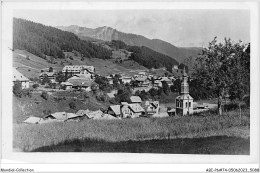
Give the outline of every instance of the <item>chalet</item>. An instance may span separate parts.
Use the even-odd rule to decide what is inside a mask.
[[[66,121],[67,119],[67,113],[65,112],[58,112],[51,114],[45,117],[45,119],[54,119],[60,121]]]
[[[159,101],[152,101],[154,102],[150,102],[148,106],[147,105],[146,110],[148,114],[152,114],[159,113]]]
[[[142,101],[140,97],[138,96],[132,96],[130,97],[131,103],[142,103]]]
[[[164,82],[166,82],[167,83],[169,87],[173,85],[173,84],[172,80],[167,77],[161,77],[163,78],[159,81]]]
[[[21,84],[22,89],[29,88],[29,82],[30,82],[28,78],[27,78],[22,74],[15,68],[13,68],[13,86],[15,82],[20,82]]]
[[[146,73],[144,72],[139,72],[138,75],[138,77],[142,78],[146,77]]]
[[[55,77],[56,79],[57,73],[55,72],[42,72],[39,76],[40,79],[42,80],[46,77],[52,81],[50,82],[55,82]]]
[[[110,85],[113,85],[113,78],[110,76],[105,77],[107,78]]]
[[[167,112],[169,116],[175,116],[176,110],[177,109],[173,108],[167,111]]]
[[[82,116],[87,116],[90,111],[88,109],[86,110],[80,110],[75,114]]]
[[[79,65],[68,65],[64,67],[62,71],[63,73],[67,73],[65,72],[72,74],[85,74],[89,73],[91,74],[95,73],[95,68],[93,66]]]
[[[149,82],[147,78],[148,77],[144,77],[140,78],[142,77],[138,77],[134,79],[138,84],[139,87],[148,87],[150,83]]]
[[[115,116],[113,117],[128,118],[134,118],[138,117],[143,114],[145,113],[145,111],[141,106],[140,104],[136,103],[130,103],[132,104],[115,105],[111,105],[106,112],[106,113]]]
[[[134,104],[128,104],[129,107],[132,112],[131,118],[139,117],[140,116],[144,114],[145,114],[145,110],[141,107],[141,105],[137,103],[132,103]]]
[[[79,121],[83,119],[84,117],[85,116],[81,114],[67,113],[67,120],[65,121]]]
[[[72,83],[68,82],[63,82],[60,84],[63,89],[66,90],[71,89],[73,85]]]
[[[33,124],[40,124],[41,121],[43,121],[43,119],[38,117],[30,117],[24,121],[24,123]]]
[[[77,89],[84,89],[88,91],[92,90],[90,88],[94,81],[94,80],[91,79],[81,78],[75,76],[73,77],[68,79],[67,81],[72,84],[72,88]]]
[[[121,115],[121,106],[119,105],[113,105],[109,106],[109,107],[107,111],[107,114],[113,115],[115,117],[120,117]]]
[[[127,84],[125,83],[130,83],[132,79],[132,77],[127,76],[123,76],[119,79],[123,82],[121,83]]]
[[[155,80],[154,83],[154,87],[162,87],[162,82],[159,80]]]
[[[110,98],[115,98],[115,97],[114,93],[107,93],[107,96]]]

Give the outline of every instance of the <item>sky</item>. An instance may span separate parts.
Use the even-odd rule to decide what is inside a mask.
[[[76,25],[89,28],[95,28],[103,26],[108,26],[122,32],[142,35],[150,39],[161,39],[179,47],[206,47],[210,41],[212,41],[216,35],[219,41],[222,42],[226,36],[235,42],[240,40],[246,43],[250,41],[250,10],[169,10],[161,10],[155,9],[157,10],[73,10],[16,10],[14,13],[14,17],[26,19],[49,26],[63,26]]]

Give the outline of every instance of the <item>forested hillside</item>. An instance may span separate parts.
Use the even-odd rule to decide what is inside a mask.
[[[14,18],[14,34],[13,49],[27,50],[27,51],[40,57],[46,60],[46,56],[50,56],[61,59],[65,58],[64,52],[69,52],[76,51],[80,53],[82,58],[91,58],[108,59],[112,58],[112,50],[124,49],[131,52],[131,56],[127,58],[135,61],[141,65],[147,68],[157,68],[166,67],[168,71],[171,71],[173,65],[179,64],[176,60],[168,56],[155,51],[147,47],[143,46],[142,47],[126,45],[124,42],[117,40],[113,40],[105,43],[110,49],[107,48],[103,45],[80,39],[79,37],[72,33],[48,26],[21,19]]]
[[[168,56],[155,51],[147,47],[143,46],[140,47],[136,46],[131,46],[127,45],[122,41],[116,40],[112,40],[110,46],[117,49],[125,49],[129,51],[130,52],[132,52],[130,57],[128,58],[135,61],[149,69],[153,68],[157,68],[166,67],[167,70],[171,72],[173,65],[178,65],[179,63],[174,59]]]
[[[96,45],[88,41],[82,40],[78,38],[75,34],[65,31],[60,30],[56,28],[48,26],[45,26],[41,24],[21,19],[14,18],[13,23],[13,49],[24,49],[40,57],[45,58],[45,56],[52,56],[55,58],[65,58],[64,53],[63,55],[63,50],[69,52],[75,50],[83,54],[84,57],[91,58],[97,58],[106,59],[110,58],[112,52],[101,46]]]

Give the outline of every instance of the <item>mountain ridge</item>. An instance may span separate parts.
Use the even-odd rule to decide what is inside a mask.
[[[195,56],[199,54],[201,52],[202,48],[198,47],[178,47],[168,42],[164,41],[160,39],[150,39],[144,36],[136,34],[130,33],[125,33],[111,27],[107,26],[98,27],[93,29],[93,28],[82,27],[77,25],[71,25],[69,26],[57,26],[57,28],[62,30],[71,32],[79,36],[80,38],[89,37],[100,40],[106,41],[119,40],[124,42],[128,45],[135,46],[145,46],[153,50],[176,59],[179,63],[183,62],[185,58],[187,58],[191,56]]]

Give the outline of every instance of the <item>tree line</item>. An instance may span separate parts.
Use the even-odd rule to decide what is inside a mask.
[[[43,25],[38,23],[36,23],[22,19],[13,18],[13,49],[25,49],[30,52],[40,57],[45,58],[47,54],[47,56],[51,56],[55,58],[65,58],[63,51],[71,52],[75,50],[82,53],[84,57],[91,58],[95,58],[108,59],[112,55],[111,51],[103,47],[84,40],[79,39],[75,34],[52,27]]]
[[[179,64],[176,60],[168,56],[155,51],[147,47],[143,46],[139,47],[140,46],[132,46],[126,45],[123,41],[117,40],[112,40],[110,44],[109,42],[108,45],[115,49],[125,49],[130,52],[132,52],[129,58],[137,62],[145,67],[149,69],[153,68],[157,69],[158,68],[166,67],[167,71],[172,72],[172,67]]]

